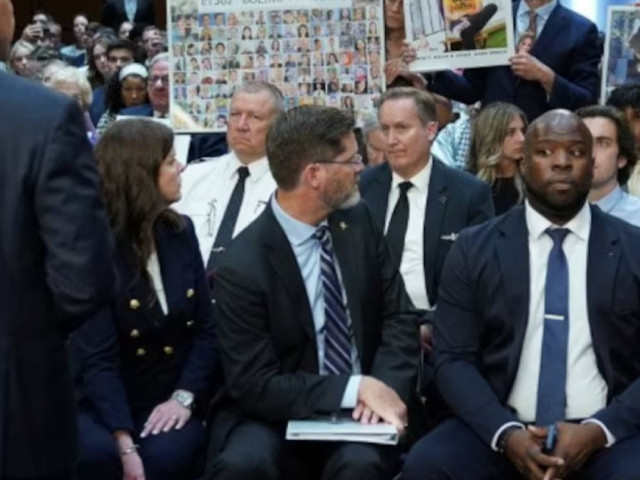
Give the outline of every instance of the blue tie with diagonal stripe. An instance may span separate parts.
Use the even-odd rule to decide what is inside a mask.
[[[325,308],[325,340],[324,367],[329,374],[351,374],[352,368],[351,351],[352,353],[351,331],[341,284],[336,269],[331,237],[327,226],[319,226],[314,235],[319,242],[321,249],[321,278]]]
[[[569,296],[569,275],[566,258],[562,248],[563,243],[570,230],[558,228],[546,230],[546,234],[552,238],[553,244],[548,260],[545,290],[545,303],[544,326],[537,399],[536,418],[536,425],[550,425],[565,419],[568,336],[569,330],[568,302]]]

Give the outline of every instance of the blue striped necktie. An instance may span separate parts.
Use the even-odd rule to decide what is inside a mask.
[[[352,373],[352,354],[351,331],[341,284],[337,274],[331,237],[327,226],[320,226],[313,236],[319,241],[321,249],[321,278],[325,308],[325,339],[324,368],[330,374],[340,375]]]
[[[567,359],[569,326],[568,306],[569,296],[569,275],[566,257],[561,246],[570,230],[562,228],[546,230],[553,241],[553,246],[549,255],[545,288],[545,299],[544,328],[538,386],[536,417],[536,424],[543,426],[554,424],[565,419],[566,397]]]

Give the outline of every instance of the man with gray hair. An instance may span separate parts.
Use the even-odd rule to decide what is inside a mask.
[[[263,210],[276,186],[270,171],[266,155],[266,134],[277,115],[284,111],[283,94],[274,86],[264,82],[250,82],[238,88],[231,99],[227,132],[227,142],[231,151],[224,156],[190,165],[182,175],[182,200],[174,206],[178,211],[191,217],[194,223],[203,259],[209,273],[216,267],[220,255],[235,236],[254,220]]]

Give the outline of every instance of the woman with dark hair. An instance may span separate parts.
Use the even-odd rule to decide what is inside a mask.
[[[202,260],[192,222],[171,209],[170,205],[180,199],[180,174],[183,168],[176,160],[171,129],[150,119],[136,118],[116,122],[97,143],[96,152],[104,202],[116,240],[115,267],[118,273],[119,283],[112,316],[92,319],[74,334],[70,342],[70,355],[78,388],[80,458],[78,472],[78,480],[175,480],[196,477],[195,468],[206,438],[202,418],[218,361],[210,298]]]
[[[110,76],[111,71],[109,65],[107,57],[107,49],[110,43],[116,39],[114,38],[105,36],[101,36],[95,40],[93,47],[88,52],[88,64],[87,77],[93,90],[100,87],[104,86],[107,82]]]
[[[146,68],[142,65],[137,63],[133,63],[123,67],[118,74],[112,76],[109,80],[106,87],[105,99],[106,111],[100,118],[96,127],[99,135],[102,135],[108,127],[114,123],[119,112],[125,108],[144,104],[148,103],[147,84],[148,73]]]

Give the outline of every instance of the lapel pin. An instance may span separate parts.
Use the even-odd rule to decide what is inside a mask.
[[[445,195],[441,195],[438,200],[441,204],[445,204],[447,200],[447,196]]]
[[[339,225],[342,231],[346,230],[348,228],[348,224],[346,222],[342,221],[341,221]]]

